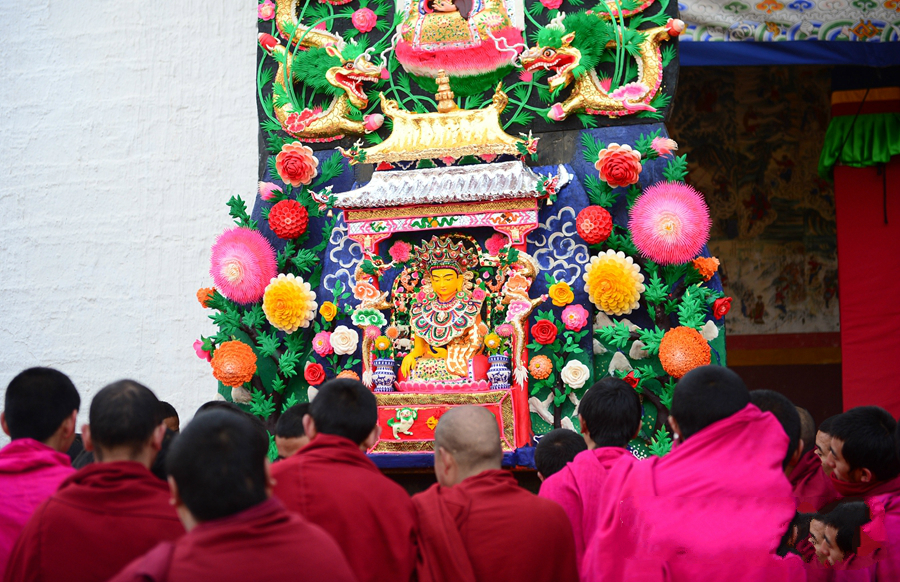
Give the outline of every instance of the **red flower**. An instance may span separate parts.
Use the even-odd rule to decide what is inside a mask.
[[[294,239],[301,235],[306,231],[309,217],[307,209],[296,200],[289,199],[278,202],[270,209],[268,220],[270,228],[279,238],[286,239]]]
[[[353,25],[359,32],[366,33],[370,32],[374,27],[377,21],[377,16],[370,8],[360,8],[353,13],[351,17],[351,21]]]
[[[541,4],[548,9],[553,10],[557,9],[561,6],[562,0],[541,0]]]
[[[640,380],[634,376],[634,372],[629,372],[625,377],[621,378],[633,388],[637,389],[638,385],[640,384]]]
[[[317,363],[313,363],[306,366],[304,373],[304,377],[310,386],[316,386],[322,383],[325,379],[325,372],[323,366]]]
[[[283,124],[285,131],[293,135],[302,132],[310,123],[315,116],[315,113],[309,109],[305,109],[299,113],[293,112],[288,115]]]
[[[638,182],[642,169],[640,152],[634,150],[628,145],[621,145],[612,143],[599,152],[598,159],[595,163],[595,168],[599,171],[600,179],[609,184],[612,188],[632,185]]]
[[[556,326],[548,320],[538,320],[531,328],[531,333],[537,343],[544,345],[552,344],[556,339],[558,331]]]
[[[716,319],[720,319],[726,315],[730,310],[732,301],[732,297],[724,297],[716,300],[713,304],[713,315]]]
[[[285,144],[280,152],[276,157],[276,169],[281,179],[295,187],[302,185],[308,185],[318,173],[318,161],[314,156],[311,148],[303,145],[299,142],[294,142],[289,144]]]
[[[601,243],[607,239],[611,234],[613,225],[610,213],[604,207],[593,205],[595,206],[589,206],[580,211],[576,218],[576,230],[583,240],[589,244],[596,244]]]

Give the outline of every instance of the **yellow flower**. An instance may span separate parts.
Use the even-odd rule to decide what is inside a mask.
[[[430,430],[434,431],[438,423],[438,419],[434,416],[432,416],[426,421],[426,425]]]
[[[557,282],[549,288],[549,296],[551,299],[554,306],[561,307],[568,306],[574,299],[574,294],[568,283],[563,281],[564,282]]]
[[[374,346],[376,350],[383,351],[390,349],[392,344],[391,340],[387,337],[382,335],[375,339]]]
[[[330,301],[326,301],[320,306],[319,311],[320,315],[328,322],[330,322],[336,317],[337,313],[337,308],[335,304]]]
[[[627,257],[621,252],[610,250],[593,257],[583,276],[585,283],[585,290],[594,304],[601,310],[610,315],[621,315],[628,314],[638,307],[640,296],[644,291],[643,281],[644,277],[640,272],[640,267],[634,263],[632,257]]]
[[[315,292],[310,289],[310,285],[302,279],[291,274],[280,274],[277,278],[273,278],[265,290],[263,298],[263,310],[268,321],[275,327],[287,333],[292,333],[301,327],[308,327],[314,316],[317,307]]]
[[[487,348],[492,349],[496,349],[500,346],[501,338],[495,333],[491,333],[486,335],[484,339],[484,344]]]

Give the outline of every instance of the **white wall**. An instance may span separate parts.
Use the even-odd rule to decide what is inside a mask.
[[[0,2],[0,398],[10,380],[24,368],[38,365],[56,367],[70,376],[82,395],[81,421],[85,421],[91,397],[107,383],[127,376],[143,383],[177,408],[184,422],[201,403],[214,398],[216,386],[207,363],[197,358],[191,344],[202,333],[208,336],[214,328],[194,296],[198,287],[210,285],[208,254],[215,236],[230,223],[225,203],[232,194],[241,194],[251,207],[255,196],[257,157],[255,92],[256,2],[252,0],[32,0],[28,2]]]

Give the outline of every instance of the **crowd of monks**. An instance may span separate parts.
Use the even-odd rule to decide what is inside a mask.
[[[58,370],[32,367],[14,378],[7,389],[0,423],[12,441],[0,451],[0,570],[4,581],[138,582],[319,580],[340,582],[613,581],[900,581],[900,434],[895,419],[878,407],[856,407],[815,427],[812,417],[777,392],[749,389],[727,368],[709,366],[692,370],[677,383],[667,423],[675,439],[671,453],[639,461],[626,447],[641,430],[642,406],[638,393],[621,379],[605,378],[586,391],[577,411],[582,434],[559,429],[542,437],[534,454],[542,489],[537,496],[520,487],[513,474],[503,469],[499,430],[492,413],[479,406],[457,407],[444,414],[435,428],[434,469],[437,483],[413,497],[376,467],[365,453],[380,437],[375,396],[358,381],[338,378],[323,384],[314,402],[287,409],[274,429],[279,461],[268,463],[269,437],[263,422],[226,402],[207,402],[181,431],[175,411],[138,382],[123,379],[96,393],[80,435],[84,450],[71,465],[80,397],[70,379]]]

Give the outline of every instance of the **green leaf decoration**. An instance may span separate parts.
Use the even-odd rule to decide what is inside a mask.
[[[666,12],[669,4],[669,0],[658,0],[659,11],[654,15],[647,19],[657,26],[664,26],[669,18],[668,14]],[[667,44],[667,48],[673,48],[672,52],[674,53],[674,47],[671,43]],[[664,62],[663,67],[664,67],[669,63]]]
[[[230,210],[229,215],[234,218],[237,225],[255,230],[258,227],[256,221],[251,220],[247,212],[246,205],[242,198],[236,196],[232,196],[227,204]]]
[[[291,262],[295,268],[297,268],[300,273],[305,273],[310,271],[315,265],[319,259],[318,255],[309,249],[301,249],[294,258],[291,259]]]
[[[278,270],[283,273],[286,269],[289,258],[294,252],[296,247],[294,240],[289,240],[286,244],[283,250],[278,252],[276,259]]]
[[[638,332],[639,334],[640,341],[645,344],[644,349],[652,355],[657,355],[659,352],[659,344],[665,333],[665,332],[656,326],[652,329],[642,329]]]
[[[593,115],[585,113],[577,113],[576,116],[585,128],[593,128],[597,127],[599,123],[597,117]]]
[[[592,175],[586,175],[584,183],[591,204],[598,205],[607,209],[611,208],[616,201],[617,197],[613,190],[607,183],[600,180],[596,177]]]
[[[259,328],[266,320],[261,304],[255,304],[251,309],[244,314],[242,321],[245,326],[252,328]]]
[[[260,356],[265,357],[270,357],[276,354],[281,345],[281,341],[278,337],[276,329],[269,334],[263,333],[259,334],[257,341],[257,348],[258,346]]]
[[[643,159],[653,159],[659,156],[652,146],[653,139],[659,137],[661,133],[661,129],[658,129],[649,134],[641,134],[635,142],[634,149],[640,152]]]
[[[672,440],[668,432],[665,427],[661,427],[657,432],[655,438],[651,441],[650,452],[656,456],[661,457],[670,452],[672,445]]]
[[[228,311],[217,313],[209,316],[215,324],[219,326],[221,332],[228,336],[235,334],[240,330],[241,322],[241,317],[239,312],[235,310],[228,310]]]
[[[650,305],[658,305],[666,299],[671,288],[659,277],[658,273],[655,269],[649,272],[649,277],[648,282],[645,286],[644,298]]]
[[[664,393],[661,397],[661,402],[667,409],[671,410],[674,391],[676,385],[676,381],[674,378],[670,378],[664,386]]]
[[[662,66],[663,68],[667,67],[676,56],[676,51],[674,45],[668,44],[661,50],[662,60]]]
[[[285,391],[285,383],[280,377],[276,377],[272,382],[272,388],[274,392],[281,394]]]
[[[335,152],[321,164],[319,175],[311,187],[314,189],[341,175],[344,170],[343,157],[340,152]]]
[[[267,453],[267,456],[270,462],[275,462],[278,458],[278,453],[277,446],[275,442],[275,437],[270,433],[268,433],[269,439],[269,445]]]
[[[664,93],[659,93],[650,101],[650,106],[656,109],[658,111],[641,111],[635,115],[636,117],[653,119],[657,120],[661,120],[665,117],[661,111],[668,107],[671,100],[670,96]]]
[[[287,378],[291,378],[297,374],[297,366],[300,361],[300,356],[295,350],[288,350],[279,358],[278,365],[283,375]]]
[[[690,327],[699,331],[703,326],[705,321],[706,305],[697,294],[692,294],[689,288],[683,295],[681,303],[677,309],[679,321],[682,326]]]
[[[264,394],[261,391],[253,389],[251,393],[250,409],[251,413],[264,419],[268,419],[275,410],[275,404]]]
[[[590,134],[584,133],[581,137],[581,141],[583,149],[583,158],[586,163],[593,165],[597,160],[599,156],[599,152],[606,147],[605,144],[594,139]]]
[[[299,403],[297,398],[295,394],[291,394],[284,402],[282,409],[282,413],[286,412],[290,408],[295,405]]]
[[[282,130],[281,124],[278,122],[268,118],[265,118],[261,123],[261,127],[263,131],[268,132],[277,132]]]
[[[663,173],[666,180],[674,182],[679,181],[683,181],[687,173],[687,162],[686,155],[682,155],[680,156],[674,156],[668,163]]]
[[[631,209],[635,202],[638,196],[640,196],[642,192],[640,186],[635,184],[628,187],[627,194],[627,205],[628,209]]]
[[[284,342],[287,349],[296,352],[303,352],[306,347],[305,329],[301,328],[293,333],[285,335]]]
[[[554,394],[553,402],[556,407],[561,406],[565,402],[567,394],[564,392],[558,392]]]
[[[614,346],[620,349],[624,349],[630,339],[630,332],[627,326],[622,322],[617,322],[613,325],[604,327],[595,332],[599,339],[606,344]]]

